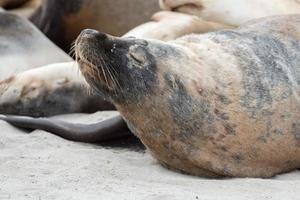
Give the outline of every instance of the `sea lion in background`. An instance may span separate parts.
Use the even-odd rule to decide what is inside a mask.
[[[8,9],[6,10],[9,12],[25,18],[28,19],[33,15],[40,6],[42,0],[29,0],[27,1],[19,7]]]
[[[102,110],[114,110],[114,106],[103,99],[100,100],[99,96],[92,91],[88,92],[88,86],[80,74],[76,62],[69,62],[67,63],[58,63],[40,67],[36,69],[26,71],[20,74],[15,75],[1,82],[0,83],[0,114],[14,114],[38,117],[45,116],[51,116],[60,114],[84,112],[88,113],[91,112],[95,112],[95,109]]]
[[[2,67],[0,69],[0,113],[5,114],[20,114],[34,116],[47,116],[55,114],[75,112],[84,110],[88,112],[89,110],[87,103],[91,103],[99,109],[99,99],[95,104],[92,96],[84,96],[77,91],[86,89],[81,89],[79,81],[85,82],[78,76],[75,77],[74,73],[78,74],[78,70],[73,73],[72,69],[76,70],[74,62],[70,64],[63,64],[42,68],[38,67],[53,63],[74,61],[73,59],[55,45],[27,20],[10,13],[4,12],[0,12],[0,58]],[[28,71],[26,71],[34,68],[38,68],[36,72]],[[15,75],[24,71],[24,75]],[[106,104],[100,104],[100,106],[106,107]],[[69,82],[69,76],[73,83]],[[107,106],[108,110],[113,106]],[[38,77],[34,75],[37,73]]]
[[[7,8],[5,9],[15,8],[19,7],[23,5],[30,0],[0,0],[0,7]]]
[[[251,20],[264,17],[276,15],[297,14],[300,12],[300,0],[250,0],[252,1],[246,0],[159,0],[160,6],[162,9],[172,11],[195,15],[201,17],[202,19],[232,26],[239,26]]]
[[[222,29],[231,28],[231,26],[226,25],[210,21],[206,21],[196,16],[176,12],[166,11],[160,11],[152,16],[152,21],[138,26],[127,33],[122,37],[128,37],[133,36],[137,38],[152,39],[157,39],[163,41],[168,41],[173,40],[182,36],[193,33],[205,33]]]
[[[77,64],[73,62],[67,63],[60,63],[44,66],[40,68],[27,71],[11,77],[1,82],[0,83],[0,114],[12,114],[32,116],[36,117],[49,116],[60,114],[84,112],[95,112],[101,110],[109,110],[114,109],[113,105],[104,100],[100,101],[98,95],[92,91],[88,93],[86,88],[88,87],[84,79],[79,72]],[[178,13],[166,12],[161,12],[156,15],[157,21],[136,28],[133,32],[126,34],[126,36],[137,36],[146,38],[167,39],[174,39],[187,33],[188,29],[191,33],[197,31],[202,32],[216,27],[207,22],[203,22],[200,18]],[[165,34],[155,34],[160,31]],[[169,22],[173,26],[166,26]],[[48,125],[53,127],[53,123]]]
[[[300,148],[299,131],[300,103],[299,99],[300,85],[300,15],[289,15],[261,19],[235,30],[225,30],[200,35],[196,34],[186,36],[170,42],[129,38],[118,38],[92,30],[86,30],[81,33],[76,42],[76,52],[81,72],[89,84],[102,96],[109,99],[121,114],[131,131],[137,135],[156,159],[165,167],[197,176],[218,177],[269,177],[296,169],[300,167]],[[3,117],[3,119],[17,125],[24,122],[12,117]],[[112,77],[108,71],[113,71]],[[120,120],[117,124],[124,123]]]
[[[132,132],[136,134],[151,153],[160,163],[168,168],[199,176],[220,177],[271,177],[277,174],[291,171],[300,167],[300,100],[300,15],[289,15],[261,19],[235,30],[225,30],[199,35],[189,35],[171,42],[163,42],[155,40],[149,40],[118,38],[92,30],[84,30],[76,41],[76,50],[81,71],[87,81],[98,93],[111,101],[124,118]],[[109,70],[114,72],[113,76],[108,75]]]
[[[67,62],[73,59],[55,45],[27,20],[10,13],[6,12],[0,12],[0,58],[2,67],[0,69],[0,80],[3,80],[11,76],[29,69],[35,68],[44,65],[52,63],[61,62]]]
[[[145,22],[148,21],[152,14],[159,10],[158,0],[112,0],[43,0],[41,6],[31,18],[32,22],[53,41],[62,48],[67,51],[82,29],[91,28],[107,32],[114,35],[121,36],[136,26]]]

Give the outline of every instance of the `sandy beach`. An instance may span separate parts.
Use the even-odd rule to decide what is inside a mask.
[[[0,200],[12,199],[17,200],[21,199],[40,200],[60,199],[64,200],[103,199],[107,200],[120,199],[125,200],[140,199],[155,200],[166,199],[174,200],[189,199],[212,200],[230,200],[237,199],[241,200],[252,199],[300,199],[300,171],[296,171],[269,179],[228,179],[218,180],[195,177],[176,173],[163,168],[146,152],[142,144],[135,137],[99,144],[87,144],[69,141],[43,131],[36,130],[30,133],[13,127],[5,122],[0,122]],[[55,117],[73,122],[92,123],[113,116],[116,112],[100,112],[93,114],[76,114]]]

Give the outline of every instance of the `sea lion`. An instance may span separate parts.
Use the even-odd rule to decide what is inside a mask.
[[[299,137],[300,123],[300,103],[299,99],[300,85],[300,15],[288,15],[261,19],[235,30],[218,31],[201,35],[189,35],[171,42],[166,42],[128,38],[118,38],[93,30],[86,30],[81,33],[76,42],[76,50],[81,71],[87,81],[98,93],[111,101],[124,118],[132,132],[136,134],[151,153],[160,163],[168,168],[199,176],[220,177],[271,177],[277,174],[300,168],[300,141]],[[108,71],[113,71],[113,76],[109,75]]]
[[[300,0],[250,0],[252,1],[246,0],[159,0],[160,6],[163,10],[167,10],[179,12],[199,16],[205,20],[217,22],[222,24],[226,24],[232,26],[239,26],[251,20],[264,17],[276,15],[297,14],[300,12]]]
[[[114,106],[110,103],[104,100],[100,100],[98,95],[92,91],[88,93],[87,88],[88,86],[78,70],[77,64],[74,62],[69,62],[65,63],[58,63],[40,67],[36,69],[28,70],[22,73],[13,76],[1,82],[0,83],[0,114],[14,114],[31,116],[35,117],[50,116],[69,113],[90,112],[94,112],[96,109],[101,110],[114,110]]]
[[[71,99],[72,95],[78,90],[78,80],[84,80],[69,74],[71,70],[63,64],[61,69],[52,67],[52,71],[40,69],[37,70],[39,77],[37,77],[30,71],[24,73],[24,76],[16,76],[16,74],[32,69],[52,63],[74,61],[71,57],[60,49],[55,45],[27,20],[7,12],[0,12],[0,58],[1,62],[0,75],[0,113],[6,114],[17,113],[26,115],[39,116],[43,114],[49,115],[64,112],[73,112],[74,105],[70,99],[67,103],[65,96],[69,94]],[[70,91],[70,83],[67,82],[69,75],[74,78],[73,87]],[[58,98],[57,94],[61,94],[63,92],[69,92],[59,97],[60,101],[55,103]],[[84,103],[90,98],[85,96]],[[40,105],[49,105],[44,107],[41,109]],[[78,103],[82,102],[79,97]],[[66,73],[68,76],[62,76]],[[74,66],[73,62],[70,67]],[[51,91],[54,87],[56,90]]]
[[[42,2],[42,0],[28,0],[23,4],[18,7],[12,8],[7,8],[6,10],[9,12],[17,15],[27,19],[31,19],[30,18],[33,14],[37,12],[37,10],[40,6]]]
[[[150,39],[156,39],[164,41],[169,41],[188,34],[195,33],[205,33],[218,30],[227,28],[231,28],[231,26],[218,23],[211,21],[207,21],[200,18],[196,16],[175,12],[167,11],[161,11],[156,13],[151,17],[152,21],[140,25],[126,33],[123,37],[132,37]]]
[[[33,23],[53,41],[59,46],[65,50],[68,51],[72,42],[76,39],[81,30],[85,28],[91,28],[107,32],[114,35],[121,36],[136,26],[149,20],[152,14],[159,11],[159,7],[158,0],[113,0],[115,1],[107,0],[43,0],[41,6],[30,18]]]
[[[2,67],[0,69],[0,80],[3,80],[23,71],[34,68],[51,63],[72,61],[72,58],[60,49],[50,41],[35,27],[27,20],[10,13],[6,12],[0,11],[0,58]]]
[[[296,169],[300,167],[300,146],[299,131],[300,103],[299,99],[300,85],[300,15],[288,15],[261,19],[234,30],[223,30],[200,35],[196,34],[186,36],[170,42],[130,38],[118,38],[93,30],[86,30],[81,33],[76,42],[76,53],[81,72],[89,84],[102,96],[109,99],[121,114],[130,129],[143,143],[154,157],[165,167],[193,175],[212,177],[269,177]],[[24,123],[10,117],[3,117],[5,121]],[[121,120],[115,124],[123,123]],[[109,71],[114,73],[109,76]]]
[[[29,1],[30,0],[0,0],[0,7],[6,8],[10,9],[8,8],[15,8],[25,4],[25,3]]]

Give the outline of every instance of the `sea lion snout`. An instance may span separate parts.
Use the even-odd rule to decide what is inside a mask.
[[[97,38],[99,40],[104,40],[108,38],[107,34],[97,31],[93,29],[85,29],[80,33],[79,37],[84,38],[90,39]]]
[[[80,34],[76,40],[75,42],[76,46],[84,44],[89,44],[87,45],[94,44],[94,45],[96,44],[101,45],[103,48],[104,44],[104,41],[108,39],[110,37],[107,34],[100,32],[96,30],[90,29],[84,29]]]
[[[84,45],[93,46],[98,49],[97,50],[97,51],[102,50],[104,50],[103,54],[104,53],[108,54],[109,52],[114,53],[113,50],[118,49],[128,50],[130,46],[136,44],[143,45],[147,45],[147,41],[143,42],[145,40],[140,40],[133,37],[123,38],[115,37],[111,35],[91,29],[84,29],[80,34],[77,39],[76,41],[76,45]]]

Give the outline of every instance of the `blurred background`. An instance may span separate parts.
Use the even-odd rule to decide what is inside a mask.
[[[0,6],[9,11],[16,14],[29,19],[34,24],[49,38],[60,47],[66,51],[69,51],[70,45],[78,35],[82,29],[91,28],[117,36],[120,36],[140,24],[149,20],[153,13],[159,10],[158,0],[0,0]]]

